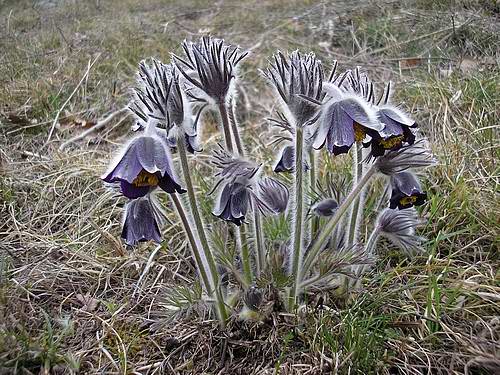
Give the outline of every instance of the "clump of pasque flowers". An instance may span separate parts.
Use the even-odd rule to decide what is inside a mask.
[[[240,84],[239,68],[248,53],[219,39],[208,36],[196,41],[186,41],[182,44],[183,54],[174,56],[168,65],[154,59],[140,63],[129,107],[135,118],[132,137],[121,149],[102,178],[107,184],[116,185],[126,200],[122,230],[123,241],[130,246],[149,241],[161,242],[169,206],[176,210],[189,245],[203,292],[200,297],[207,306],[212,306],[222,327],[233,314],[244,319],[263,320],[275,309],[294,311],[307,300],[308,293],[326,290],[345,284],[345,279],[358,277],[369,267],[377,253],[378,239],[383,236],[409,256],[421,252],[423,238],[415,233],[421,221],[415,208],[424,205],[428,197],[418,177],[423,169],[435,163],[426,140],[419,136],[417,123],[403,110],[391,101],[391,83],[378,90],[365,72],[357,68],[338,74],[335,61],[328,70],[314,54],[279,52],[270,58],[268,67],[262,74],[273,90],[279,104],[277,119],[271,120],[280,130],[272,143],[277,159],[272,165],[261,164],[257,155],[247,156],[245,151],[250,149],[241,135],[236,102],[236,86]],[[365,190],[376,177],[386,179],[386,190],[379,198],[381,209],[370,233],[365,239]],[[210,108],[218,113],[223,143],[203,144],[201,137],[205,111]],[[352,173],[342,178],[352,186],[342,189],[323,169],[333,158],[352,158]],[[210,181],[212,190],[205,195],[196,187],[192,172],[202,164],[196,161],[200,152],[208,153],[211,163],[203,165],[204,181]],[[200,204],[213,201],[212,215],[203,217]],[[167,197],[173,203],[163,207]]]

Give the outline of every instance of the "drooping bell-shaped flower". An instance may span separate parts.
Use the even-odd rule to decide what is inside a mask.
[[[140,242],[152,240],[158,243],[161,242],[160,224],[162,221],[162,214],[158,206],[153,197],[148,194],[146,196],[134,199],[127,203],[125,209],[123,225],[121,236],[129,246],[133,246]]]
[[[286,145],[281,151],[280,156],[273,170],[277,173],[284,172],[293,172],[295,167],[295,150],[293,145]],[[310,169],[308,164],[304,159],[304,170],[306,171]]]
[[[126,145],[118,156],[111,164],[110,169],[101,177],[104,181],[110,183],[119,182],[123,195],[132,199],[144,196],[149,192],[158,187],[168,193],[184,193],[185,191],[180,185],[175,174],[171,157],[170,152],[165,140],[160,137],[155,130],[151,128],[144,133],[134,138]]]
[[[384,155],[385,151],[399,149],[404,145],[412,145],[415,141],[415,136],[411,129],[417,127],[417,124],[402,111],[396,107],[386,105],[377,108],[377,116],[380,122],[385,125],[382,135],[375,135],[365,146],[371,146],[371,156],[376,157]]]
[[[368,77],[366,73],[361,73],[358,67],[348,75],[348,81],[352,90],[357,94],[364,98],[367,102],[372,104],[373,110],[376,112],[377,120],[385,126],[382,132],[370,134],[371,138],[368,142],[364,143],[365,148],[371,146],[371,156],[374,157],[382,156],[387,150],[396,150],[400,148],[404,145],[412,145],[415,141],[415,136],[411,129],[417,127],[417,124],[402,110],[388,103],[391,91],[391,83],[389,82],[375,105],[375,97],[374,86]]]
[[[380,231],[380,235],[387,238],[396,246],[407,253],[411,254],[422,250],[421,243],[424,239],[424,238],[415,234],[415,229],[421,222],[418,218],[417,213],[415,209],[401,210],[384,209],[377,218],[376,227]]]
[[[384,127],[378,120],[374,111],[370,104],[366,102],[364,98],[355,94],[342,92],[342,90],[334,85],[329,85],[325,87],[332,99],[324,104],[318,121],[319,123],[314,140],[313,147],[319,149],[325,146],[329,152],[338,155],[343,153],[347,153],[355,142],[363,142],[367,136],[374,137],[380,137],[380,133]]]
[[[250,205],[250,192],[248,186],[237,182],[229,182],[223,186],[217,205],[213,212],[213,214],[223,220],[232,222],[238,226],[240,226],[244,221]]]
[[[286,209],[288,205],[289,197],[289,190],[284,184],[277,180],[270,177],[265,177],[258,182],[259,196],[262,202],[270,209],[272,213],[276,214],[283,213]]]
[[[315,204],[312,208],[313,213],[321,217],[328,217],[333,216],[336,211],[338,207],[338,205],[337,201],[331,198],[327,198],[322,200]]]
[[[222,185],[221,191],[217,200],[213,214],[218,217],[226,221],[230,221],[239,226],[243,223],[248,210],[253,207],[253,203],[257,203],[257,208],[263,210],[263,204],[254,192],[252,180],[258,172],[260,166],[244,159],[234,157],[221,147],[214,152],[213,164],[219,169],[215,176],[219,178],[212,191],[215,191],[218,187]]]
[[[388,103],[391,91],[391,83],[389,82],[386,88],[380,97],[376,106],[373,91],[373,84],[365,85],[364,92],[368,92],[368,101],[371,100],[376,111],[378,120],[384,125],[384,129],[382,133],[371,138],[369,142],[365,143],[365,147],[371,146],[371,157],[378,157],[384,155],[386,151],[399,149],[405,145],[412,145],[415,141],[415,135],[412,130],[417,127],[416,122],[412,119],[401,109]]]
[[[401,172],[391,176],[391,180],[392,194],[390,200],[390,208],[393,209],[397,208],[402,209],[423,205],[427,199],[427,194],[423,192],[416,176],[410,172]]]
[[[315,102],[320,103],[324,96],[322,87],[324,76],[324,72],[321,62],[317,59],[313,53],[307,54],[302,54],[296,50],[288,55],[285,55],[279,52],[273,56],[267,69],[264,74],[281,98],[282,104],[289,121],[294,126],[304,126],[313,121],[318,111],[319,107]],[[331,74],[330,79],[334,76]]]
[[[211,36],[204,36],[196,43],[185,41],[181,44],[185,54],[185,58],[174,55],[175,63],[178,68],[187,81],[188,81],[196,88],[198,93],[204,93],[206,97],[206,101],[211,101],[217,103],[224,103],[227,99],[232,89],[237,73],[237,66],[248,54],[248,52],[242,52],[239,47],[226,44],[224,40],[215,38]]]

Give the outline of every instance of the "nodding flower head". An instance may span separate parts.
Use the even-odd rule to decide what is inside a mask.
[[[283,172],[293,172],[295,167],[295,149],[293,145],[287,145],[281,150],[280,157],[277,163],[274,168],[274,172],[278,173]],[[310,170],[308,163],[304,160],[303,164],[305,165],[303,167],[305,171]]]
[[[222,189],[215,208],[213,214],[223,220],[232,222],[238,226],[240,226],[244,221],[248,210],[251,205],[251,186],[237,182],[231,181],[226,183],[225,183]]]
[[[230,221],[239,226],[244,222],[246,213],[252,206],[252,202],[256,203],[258,208],[263,210],[263,204],[253,191],[253,179],[259,171],[260,166],[241,158],[237,158],[233,156],[220,147],[220,148],[214,152],[213,164],[220,170],[214,175],[219,178],[212,191],[214,191],[221,185],[223,186],[215,208],[212,214],[224,220]]]
[[[184,92],[178,71],[174,66],[164,64],[157,60],[153,59],[150,66],[144,61],[140,62],[138,76],[138,85],[134,91],[134,97],[132,103],[129,108],[137,117],[139,128],[143,128],[148,123],[166,131],[166,136],[170,139],[174,139],[185,134],[189,137],[196,137],[196,125],[203,109],[202,107],[197,115],[193,116],[190,104]]]
[[[286,209],[288,205],[289,197],[289,190],[284,184],[277,180],[269,177],[266,177],[259,181],[258,185],[259,189],[259,196],[261,200],[266,206],[270,208],[272,213],[276,214],[283,213]]]
[[[210,36],[204,36],[196,43],[185,41],[181,44],[185,54],[184,58],[174,55],[176,65],[185,79],[207,96],[207,101],[210,100],[220,103],[225,102],[230,92],[235,79],[237,66],[248,54],[248,52],[242,52],[239,47],[226,44],[223,39],[217,39]]]
[[[323,217],[329,217],[334,215],[338,207],[338,205],[337,201],[331,198],[327,198],[322,200],[315,204],[312,208],[313,213],[318,216]]]
[[[387,175],[392,175],[406,170],[412,168],[422,168],[434,165],[436,164],[436,160],[433,156],[426,139],[420,139],[413,144],[401,147],[400,149],[389,151],[384,155],[377,158],[374,165],[378,170],[380,172]]]
[[[404,111],[388,103],[391,86],[389,82],[385,91],[382,93],[377,105],[375,107],[378,120],[384,125],[384,129],[382,133],[373,137],[370,141],[365,144],[366,147],[371,146],[371,156],[376,157],[384,155],[386,151],[399,149],[405,145],[412,145],[415,141],[415,135],[412,130],[418,126],[415,121],[408,116]],[[371,93],[370,98],[374,103],[374,97]],[[383,104],[379,104],[383,101]]]
[[[403,210],[404,211],[385,209],[378,216],[376,226],[380,232],[380,234],[388,239],[397,247],[410,254],[422,251],[421,242],[426,239],[415,234],[415,228],[421,224],[415,209]]]
[[[171,157],[170,152],[165,140],[161,138],[156,134],[156,130],[152,130],[132,139],[123,149],[119,155],[112,163],[109,169],[102,177],[104,181],[110,183],[119,182],[121,187],[122,194],[131,199],[144,196],[158,186],[167,193],[184,193],[185,191],[180,185],[175,174]]]
[[[320,103],[324,96],[322,85],[323,85],[324,73],[321,62],[317,59],[313,53],[307,54],[301,54],[299,51],[295,51],[286,56],[280,52],[274,55],[267,70],[263,73],[278,93],[282,101],[285,112],[289,114],[291,118],[288,120],[295,126],[304,126],[313,120],[318,111],[319,107],[315,102]]]
[[[367,136],[374,137],[380,137],[380,133],[384,126],[379,122],[373,109],[361,96],[350,93],[344,93],[338,88],[333,93],[334,85],[329,85],[329,95],[333,97],[323,105],[313,145],[314,148],[319,149],[326,145],[328,151],[336,155],[349,152],[348,151],[355,142],[363,142]]]
[[[410,172],[402,172],[391,175],[391,179],[392,193],[390,201],[390,208],[393,209],[397,208],[402,209],[423,205],[427,199],[427,194],[423,192],[416,176]]]
[[[385,151],[399,149],[404,145],[412,145],[415,141],[415,136],[411,129],[418,127],[414,120],[410,119],[402,110],[392,106],[386,105],[377,109],[377,114],[379,121],[385,125],[382,135],[378,135],[372,138],[366,145],[367,146],[371,145],[371,156],[376,157],[384,155]]]
[[[219,148],[213,152],[213,157],[212,164],[220,170],[214,175],[221,180],[237,179],[240,182],[248,183],[257,173],[261,166],[243,158],[236,157],[229,153],[219,144]]]
[[[123,226],[121,236],[129,246],[133,246],[140,242],[152,240],[158,243],[161,242],[160,223],[161,225],[163,215],[157,204],[149,193],[148,195],[129,201],[125,208]]]

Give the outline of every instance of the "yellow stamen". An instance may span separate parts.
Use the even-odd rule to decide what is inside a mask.
[[[406,206],[415,203],[417,199],[417,196],[408,196],[400,199],[400,201],[399,201],[401,205]]]
[[[391,137],[389,138],[384,140],[384,139],[379,141],[379,143],[385,150],[391,149],[396,146],[401,144],[401,143],[403,139],[403,135],[395,137]]]
[[[365,139],[366,135],[366,133],[362,125],[359,124],[355,122],[353,126],[354,128],[354,137],[356,142],[361,142]]]
[[[154,174],[150,173],[143,169],[133,181],[132,184],[137,187],[152,186],[157,186],[159,181],[158,177]]]

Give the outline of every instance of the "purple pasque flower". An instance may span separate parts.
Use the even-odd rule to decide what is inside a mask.
[[[411,129],[417,127],[416,122],[410,118],[402,111],[396,107],[388,105],[385,105],[377,109],[377,116],[380,122],[385,125],[382,136],[376,135],[364,146],[371,146],[371,156],[376,157],[384,155],[386,151],[399,149],[405,145],[412,145],[415,141],[416,137]]]
[[[375,107],[377,113],[377,117],[380,122],[385,125],[382,134],[374,136],[368,143],[365,143],[365,147],[371,146],[371,156],[376,157],[383,156],[385,152],[390,150],[394,151],[399,149],[405,145],[412,145],[415,141],[416,137],[412,130],[418,126],[416,122],[412,119],[401,109],[388,103],[391,89],[391,83],[389,82],[386,89],[381,95]],[[372,94],[371,99],[374,103],[374,97]],[[379,104],[383,101],[383,104]]]
[[[337,201],[331,198],[327,198],[318,202],[311,207],[312,210],[315,215],[322,217],[330,217],[334,215],[338,207],[338,205]]]
[[[421,243],[425,240],[425,238],[417,235],[414,230],[423,222],[419,219],[415,209],[412,208],[407,210],[399,210],[385,209],[378,215],[376,225],[382,236],[390,240],[393,244],[409,254],[418,253],[422,251]]]
[[[393,209],[397,208],[402,209],[423,205],[427,199],[427,194],[423,191],[417,178],[413,173],[407,171],[403,172],[397,173],[391,176],[391,180],[392,194],[390,200],[390,208]]]
[[[280,156],[273,170],[277,173],[284,172],[293,172],[295,167],[295,149],[293,145],[286,145],[281,151]],[[304,159],[304,170],[306,171],[310,169],[308,164]]]
[[[360,69],[356,68],[355,70],[349,73],[347,82],[349,83],[351,90],[365,99],[367,103],[371,103],[376,114],[377,120],[385,126],[382,132],[370,134],[371,138],[368,142],[364,143],[364,147],[371,147],[371,157],[383,156],[386,151],[393,150],[397,150],[404,145],[412,145],[415,141],[415,136],[410,128],[416,128],[417,124],[402,110],[388,103],[391,92],[391,82],[387,84],[386,88],[381,94],[376,104],[374,86],[366,73],[360,73]]]
[[[285,55],[280,52],[274,55],[267,70],[263,73],[268,80],[278,93],[283,105],[285,111],[289,116],[289,122],[294,126],[304,126],[314,120],[319,108],[319,105],[324,97],[323,87],[324,71],[321,62],[317,59],[313,53],[303,54],[297,51],[295,51],[290,54]],[[332,80],[335,72],[335,67],[328,80]]]
[[[271,213],[275,214],[284,213],[288,205],[289,197],[289,189],[281,182],[276,179],[269,177],[265,177],[258,182],[259,197],[264,204],[270,209]]]
[[[223,220],[232,222],[238,226],[240,226],[244,221],[248,210],[251,205],[251,200],[250,202],[251,195],[250,186],[232,180],[231,182],[224,184],[216,206],[213,212],[213,214]]]
[[[224,40],[215,38],[211,36],[204,36],[196,43],[185,41],[181,44],[185,54],[184,58],[174,55],[175,63],[184,78],[196,88],[198,93],[203,93],[207,98],[205,99],[218,103],[225,102],[233,86],[235,79],[237,66],[248,54],[248,52],[242,52],[239,47],[226,44]]]
[[[151,240],[158,243],[161,242],[160,224],[162,223],[162,213],[157,203],[151,195],[147,194],[146,196],[131,200],[126,205],[124,213],[124,218],[121,236],[125,241],[127,245],[134,246],[139,242],[147,241]]]
[[[157,187],[159,187],[167,193],[183,193],[186,191],[180,185],[174,172],[173,164],[170,152],[165,139],[163,139],[159,136],[154,128],[150,127],[144,133],[134,138],[126,145],[118,156],[111,164],[110,168],[101,178],[106,182],[111,183],[120,182],[122,194],[131,199],[142,197]]]
[[[213,213],[216,216],[226,221],[230,221],[239,226],[244,222],[246,214],[250,208],[258,209],[262,211],[271,209],[264,204],[254,192],[253,188],[254,184],[253,180],[259,170],[260,166],[242,158],[236,158],[221,147],[214,152],[213,164],[220,170],[214,175],[219,178],[212,191],[214,191],[222,184],[222,188],[216,203]]]
[[[374,137],[379,136],[384,127],[379,121],[371,105],[361,96],[354,93],[348,93],[333,84],[325,85],[325,89],[328,93],[331,99],[324,104],[318,122],[319,122],[314,139],[313,146],[316,149],[320,149],[325,146],[329,152],[338,155],[343,153],[347,153],[355,142],[363,142],[367,136]]]

